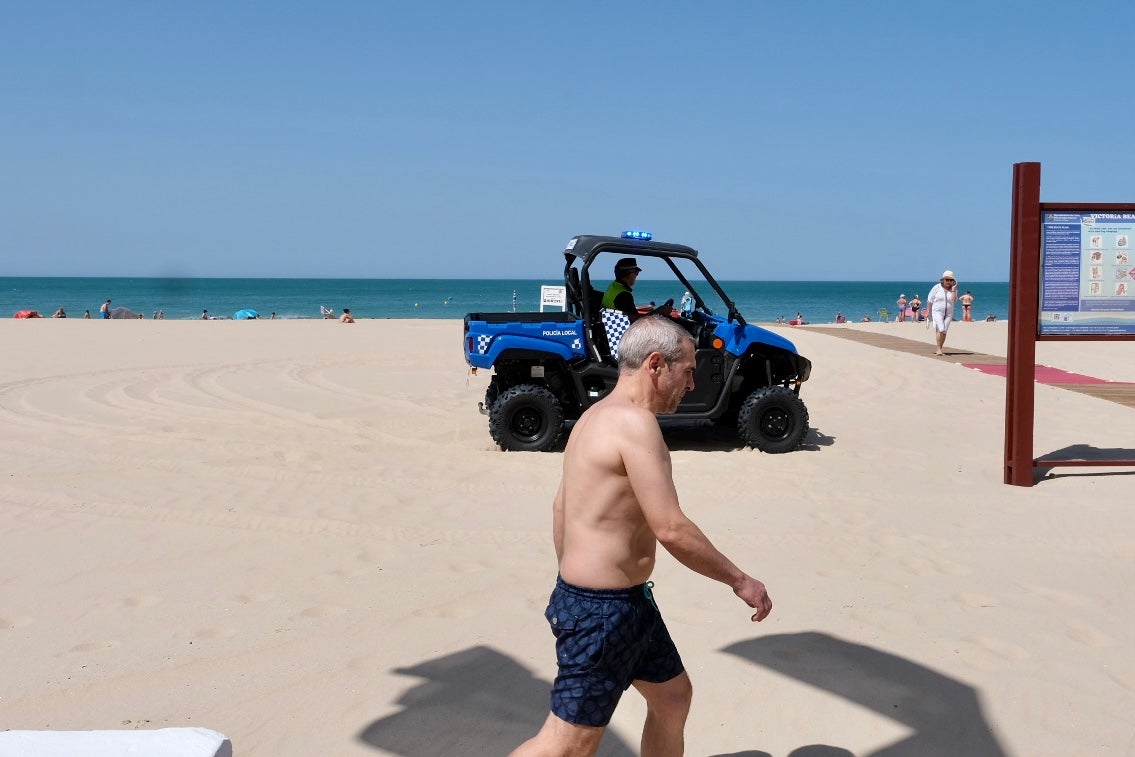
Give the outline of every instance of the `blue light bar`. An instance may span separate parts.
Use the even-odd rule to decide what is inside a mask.
[[[648,241],[652,240],[652,233],[647,231],[635,230],[627,230],[622,232],[621,237],[623,238],[640,240],[644,241]]]

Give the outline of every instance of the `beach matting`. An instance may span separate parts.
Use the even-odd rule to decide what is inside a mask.
[[[0,728],[54,731],[204,727],[226,734],[239,755],[502,755],[536,731],[544,717],[555,667],[551,635],[542,614],[555,576],[549,507],[558,482],[560,454],[499,452],[478,409],[489,375],[470,376],[461,356],[461,321],[68,321],[0,321],[7,359],[0,368],[0,514],[5,524],[0,561],[0,643],[5,661],[0,691]],[[1004,379],[931,356],[932,336],[920,326],[887,323],[852,328],[919,343],[926,353],[876,347],[807,328],[778,327],[815,366],[802,390],[813,424],[802,450],[782,456],[743,449],[729,436],[684,427],[667,432],[682,506],[726,554],[768,584],[775,610],[759,625],[730,591],[659,555],[654,592],[695,684],[686,744],[688,755],[783,755],[841,749],[855,755],[1097,755],[1135,752],[1135,677],[1128,652],[1135,644],[1135,471],[1115,468],[1051,473],[1030,489],[1002,485]],[[1036,387],[1036,454],[1076,448],[1135,451],[1135,409],[1042,383]],[[1037,363],[1114,382],[1135,382],[1135,353],[1129,343],[1038,343]],[[600,754],[635,755],[645,708],[632,691],[619,707]],[[956,323],[946,348],[1004,357],[1006,324]]]

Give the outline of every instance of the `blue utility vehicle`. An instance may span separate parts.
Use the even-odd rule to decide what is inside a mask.
[[[624,313],[602,307],[602,292],[591,285],[593,268],[608,280],[616,259],[632,255],[642,265],[655,259],[674,277],[674,291],[685,303],[676,311],[673,297],[651,311],[671,317],[691,334],[696,344],[695,388],[685,396],[671,417],[710,421],[735,428],[743,444],[774,454],[798,449],[808,429],[809,414],[799,395],[801,384],[809,378],[811,365],[789,340],[769,330],[747,323],[733,302],[702,263],[695,248],[654,241],[649,233],[634,231],[618,237],[585,235],[572,238],[563,253],[567,311],[516,313],[468,313],[463,321],[465,359],[472,368],[494,370],[480,410],[488,416],[490,434],[503,451],[546,451],[558,447],[566,423],[574,420],[615,386],[617,379],[618,341],[630,321]]]

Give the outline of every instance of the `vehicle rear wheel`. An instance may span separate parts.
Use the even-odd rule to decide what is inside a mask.
[[[768,453],[782,453],[792,451],[799,447],[808,429],[809,416],[806,407],[797,395],[786,387],[764,387],[753,392],[742,403],[738,417],[737,427],[741,440],[747,445]]]
[[[493,439],[504,451],[548,451],[554,448],[562,435],[564,418],[561,406],[554,394],[546,388],[531,384],[523,384],[511,388],[501,393],[489,408],[489,427]]]

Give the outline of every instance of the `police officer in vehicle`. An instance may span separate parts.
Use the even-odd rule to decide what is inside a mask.
[[[635,305],[633,295],[633,287],[641,270],[638,266],[635,258],[621,258],[614,267],[615,279],[607,289],[602,298],[602,307],[621,311],[627,315],[632,322],[641,316]]]
[[[640,309],[635,306],[633,295],[633,286],[641,270],[638,266],[635,258],[622,258],[615,265],[615,281],[608,287],[601,300],[601,307],[620,311],[627,315],[631,322],[649,315],[660,315],[671,316],[674,300],[671,299],[656,308],[652,301],[649,306],[644,306]]]

